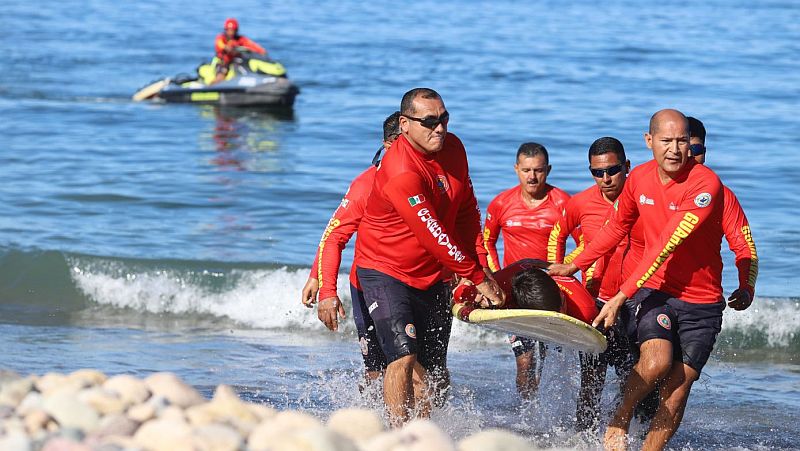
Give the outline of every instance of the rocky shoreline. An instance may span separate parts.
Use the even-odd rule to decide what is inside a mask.
[[[388,430],[380,415],[368,409],[344,409],[333,412],[326,422],[312,415],[298,411],[279,411],[269,406],[242,401],[230,386],[218,385],[211,400],[206,400],[198,391],[171,373],[155,373],[143,379],[128,375],[108,376],[97,370],[86,369],[67,374],[52,373],[24,377],[13,372],[0,371],[0,451],[278,451],[456,451],[518,451],[534,449],[533,445],[522,437],[503,430],[485,430],[456,442],[431,421],[415,420],[401,429]]]

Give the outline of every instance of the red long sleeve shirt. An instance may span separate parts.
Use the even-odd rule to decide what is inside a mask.
[[[334,212],[321,238],[311,271],[310,277],[318,279],[319,283],[319,298],[324,299],[335,296],[337,292],[337,281],[341,260],[342,252],[350,238],[355,234],[362,219],[369,195],[372,189],[377,167],[371,166],[354,179],[338,207]],[[354,258],[350,274],[350,283],[358,289],[361,289],[356,274],[357,260]]]
[[[748,220],[736,196],[727,186],[723,185],[724,206],[722,223],[724,235],[728,243],[730,250],[734,253],[738,276],[738,288],[748,290],[753,297],[758,271],[758,258],[755,244],[752,237]],[[629,245],[624,254],[621,281],[629,278],[640,262],[644,253],[644,243],[639,220],[637,221],[629,237]]]
[[[581,283],[573,277],[551,276],[561,291],[564,302],[561,312],[584,322],[590,324],[599,313],[594,299]],[[531,268],[536,267],[528,258],[511,264],[493,274],[493,276],[505,293],[507,301],[503,308],[510,309],[519,308],[513,297],[513,291],[512,282],[515,275],[520,272]],[[477,294],[477,290],[474,286],[460,285],[454,293],[454,302],[459,303],[471,303]]]
[[[506,190],[494,198],[488,206],[482,241],[485,252],[481,252],[481,264],[497,272],[500,268],[496,243],[501,232],[503,235],[504,249],[503,266],[528,257],[547,261],[547,249],[549,236],[554,226],[562,216],[562,212],[570,196],[566,192],[547,184],[547,200],[532,209],[525,203],[519,186]]]
[[[215,40],[215,50],[217,57],[221,59],[226,64],[230,63],[232,59],[235,55],[235,51],[232,52],[226,51],[226,47],[229,43],[234,49],[237,47],[244,47],[254,52],[262,55],[266,54],[266,50],[261,46],[247,37],[240,35],[230,40],[225,33],[220,33]]]
[[[677,178],[662,185],[658,174],[656,161],[652,160],[632,170],[618,201],[618,208],[612,218],[573,263],[585,270],[596,259],[612,250],[629,233],[637,219],[641,221],[645,238],[645,249],[641,260],[628,279],[623,282],[619,290],[630,298],[642,286],[658,289],[690,303],[714,303],[722,300],[720,243],[722,236],[723,192],[721,182],[713,171],[690,160]]]
[[[613,213],[615,206],[604,197],[599,187],[595,184],[570,198],[566,205],[562,216],[553,228],[548,241],[547,261],[559,263],[564,262],[569,263],[581,253],[586,245],[591,242]],[[612,252],[600,258],[584,272],[584,285],[593,287],[591,292],[602,299],[608,299],[618,292],[621,282],[623,259],[630,245],[632,240],[644,243],[640,225],[634,225],[629,236],[623,239]],[[569,235],[573,234],[576,230],[580,231],[579,246],[569,255],[565,257],[566,242]]]
[[[739,288],[748,290],[753,297],[758,271],[758,258],[755,244],[753,240],[748,220],[736,196],[728,187],[723,185],[724,199],[723,230],[730,249],[734,254],[738,274]]]
[[[356,250],[359,267],[381,271],[417,289],[427,289],[446,275],[450,271],[477,284],[482,282],[486,276],[478,262],[474,244],[480,230],[480,214],[469,176],[465,147],[455,135],[448,133],[442,150],[432,154],[426,154],[413,148],[403,135],[395,141],[377,169],[373,189],[368,199],[364,217],[358,229],[359,238]]]

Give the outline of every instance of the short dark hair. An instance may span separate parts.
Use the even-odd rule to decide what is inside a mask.
[[[624,162],[627,160],[623,144],[615,138],[611,137],[601,137],[593,142],[588,151],[588,157],[591,162],[591,157],[611,153],[615,154],[618,158],[620,162]]]
[[[702,122],[696,118],[692,117],[687,117],[689,125],[690,133],[690,137],[696,137],[700,138],[705,143],[706,135],[706,130]]]
[[[402,98],[400,108],[400,115],[411,115],[415,113],[415,110],[413,102],[418,97],[425,99],[441,99],[441,97],[435,90],[428,88],[414,88],[405,93]]]
[[[540,310],[557,311],[561,310],[562,300],[560,290],[554,280],[546,273],[542,269],[536,268],[531,268],[518,272],[512,279],[512,292],[517,304],[519,308]]]
[[[516,155],[516,161],[518,162],[521,155],[523,155],[526,157],[533,157],[543,155],[545,160],[545,163],[549,165],[549,157],[548,152],[544,146],[538,143],[532,142],[527,142],[520,145]]]
[[[395,111],[384,120],[383,125],[383,140],[387,142],[392,135],[399,135],[400,133],[399,123],[400,111]]]

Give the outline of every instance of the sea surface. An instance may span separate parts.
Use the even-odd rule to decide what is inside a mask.
[[[440,91],[451,114],[450,128],[466,145],[477,196],[484,209],[493,196],[516,183],[513,157],[520,142],[535,140],[549,148],[553,170],[549,182],[574,194],[591,184],[585,152],[595,138],[610,135],[621,139],[634,165],[650,159],[642,137],[651,113],[669,106],[704,120],[708,133],[708,163],[739,198],[749,218],[761,261],[756,300],[747,312],[726,311],[716,351],[693,392],[682,426],[670,444],[673,449],[797,449],[800,417],[800,229],[798,224],[800,115],[800,5],[792,0],[645,3],[631,0],[589,1],[338,2],[188,1],[10,1],[3,4],[0,79],[0,367],[32,374],[95,367],[110,373],[173,371],[209,394],[217,383],[231,383],[246,398],[285,408],[303,408],[324,418],[335,408],[360,405],[378,407],[358,391],[362,363],[350,319],[341,333],[330,334],[299,301],[319,236],[352,178],[366,168],[380,143],[382,119],[398,108],[401,95],[411,87],[430,86]],[[597,437],[577,437],[572,425],[578,378],[574,352],[550,353],[539,400],[523,406],[515,395],[513,357],[502,335],[456,323],[449,358],[453,381],[452,399],[433,418],[456,438],[488,427],[509,427],[543,446],[597,448]],[[151,80],[193,70],[212,55],[213,39],[227,16],[237,17],[245,34],[264,45],[302,89],[293,112],[285,113],[131,102],[130,95]],[[737,287],[732,254],[725,249],[725,293]],[[615,399],[614,375],[604,396],[606,415]]]

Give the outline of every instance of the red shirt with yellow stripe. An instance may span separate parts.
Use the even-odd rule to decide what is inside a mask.
[[[690,303],[714,303],[722,300],[721,276],[722,270],[720,246],[723,233],[722,222],[724,198],[721,182],[713,171],[690,160],[677,177],[664,184],[660,180],[656,161],[652,160],[639,166],[632,171],[618,200],[618,207],[611,219],[572,263],[585,270],[598,258],[615,248],[630,231],[637,220],[641,220],[645,238],[644,254],[629,278],[621,284],[620,290],[629,298],[641,287],[655,288]]]
[[[464,146],[455,135],[448,133],[441,151],[429,154],[414,149],[404,136],[397,139],[386,154],[377,170],[372,191],[368,199],[364,217],[358,229],[359,238],[356,253],[359,267],[377,270],[395,278],[414,288],[426,290],[452,272],[479,285],[486,277],[477,259],[474,243],[480,234],[480,214],[470,178]]]
[[[372,189],[376,171],[376,166],[371,166],[354,179],[338,207],[331,218],[321,238],[311,271],[311,277],[319,280],[319,298],[324,299],[335,296],[337,292],[337,281],[341,260],[342,252],[350,238],[355,234],[362,219],[369,195]],[[360,286],[356,275],[357,260],[354,258],[350,274],[350,283],[359,290]]]
[[[504,249],[503,266],[527,258],[547,260],[548,239],[553,228],[560,218],[570,196],[565,191],[547,184],[547,197],[542,203],[532,208],[527,205],[523,197],[519,186],[504,191],[495,197],[488,206],[482,241],[484,251],[480,252],[482,263],[493,271],[498,271],[500,267],[496,244],[500,234],[503,234]]]

